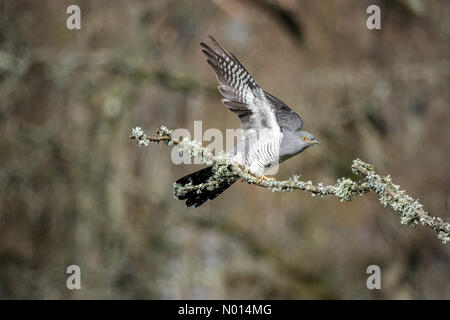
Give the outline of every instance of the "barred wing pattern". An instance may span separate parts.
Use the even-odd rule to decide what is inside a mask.
[[[258,130],[268,128],[275,130],[280,130],[275,113],[275,109],[267,98],[265,93],[245,68],[233,54],[225,50],[211,35],[210,39],[216,49],[214,50],[205,43],[201,43],[202,51],[207,56],[207,61],[215,71],[217,79],[219,83],[218,89],[223,96],[222,103],[239,117],[241,121],[243,130],[253,129]]]

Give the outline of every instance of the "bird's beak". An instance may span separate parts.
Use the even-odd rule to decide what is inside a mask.
[[[313,142],[311,143],[316,144],[320,144],[320,142],[316,139],[315,139],[311,141]]]

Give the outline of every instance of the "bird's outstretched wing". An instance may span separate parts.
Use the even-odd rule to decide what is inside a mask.
[[[214,50],[205,43],[201,43],[202,51],[207,56],[207,61],[215,71],[219,84],[218,89],[223,96],[222,103],[230,110],[240,117],[243,130],[269,128],[273,130],[282,130],[278,124],[277,113],[278,110],[283,110],[287,107],[280,101],[262,90],[254,79],[234,55],[223,48],[211,35],[210,39],[216,49]],[[274,103],[281,102],[278,106]]]
[[[265,95],[267,99],[272,105],[275,110],[277,121],[282,131],[297,131],[302,128],[303,122],[300,116],[286,105],[286,104],[274,96],[269,93],[264,91]]]

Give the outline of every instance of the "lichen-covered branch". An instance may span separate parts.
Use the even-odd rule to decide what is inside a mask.
[[[172,137],[172,131],[162,125],[156,132],[156,136],[147,136],[140,127],[133,128],[130,139],[135,139],[139,146],[148,146],[150,142],[158,143],[162,141],[171,146],[177,145],[181,151],[200,159],[203,164],[214,165],[216,181],[196,185],[178,186],[177,193],[181,193],[194,190],[200,192],[225,179],[238,178],[255,185],[269,189],[275,192],[302,191],[309,192],[314,196],[335,196],[342,201],[351,201],[357,195],[362,195],[369,192],[373,192],[377,194],[382,205],[392,207],[401,219],[401,223],[414,227],[419,223],[436,231],[440,240],[444,243],[450,242],[450,224],[437,217],[430,216],[423,208],[419,202],[408,195],[397,185],[393,183],[390,176],[382,177],[376,173],[373,166],[358,159],[352,161],[352,172],[361,177],[361,180],[355,181],[349,178],[340,178],[334,185],[314,184],[310,181],[302,181],[299,176],[293,176],[284,181],[276,181],[260,180],[244,168],[238,165],[224,152],[214,155],[210,149],[202,147],[200,143],[186,138],[178,140]]]

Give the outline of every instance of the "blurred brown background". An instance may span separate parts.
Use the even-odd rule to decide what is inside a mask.
[[[333,183],[340,176],[351,176],[350,161],[357,157],[375,165],[379,174],[388,174],[414,197],[418,197],[430,213],[450,221],[449,205],[450,109],[450,3],[446,1],[403,0],[379,1],[222,0],[206,1],[23,1],[8,0],[0,2],[0,299],[25,298],[191,298],[284,298],[295,299],[348,298],[379,299],[450,298],[450,248],[440,243],[433,231],[420,226],[414,230],[400,224],[393,210],[381,207],[373,193],[344,204],[333,198],[318,199],[304,193],[277,194],[239,182],[215,201],[196,209],[187,209],[172,197],[172,182],[201,166],[172,164],[169,149],[162,144],[140,149],[128,138],[131,128],[140,126],[150,133],[163,123],[170,128],[193,128],[193,120],[203,120],[203,128],[238,128],[239,120],[221,105],[216,81],[198,46],[210,33],[239,58],[264,89],[281,98],[304,118],[305,129],[315,134],[322,144],[282,164],[278,179],[297,173],[311,181]],[[381,6],[382,30],[373,31],[366,29],[366,9],[371,3]],[[382,267],[382,290],[366,289],[366,268],[373,263]],[[66,267],[71,264],[80,265],[82,291],[66,289]],[[66,29],[67,5],[78,4],[81,8],[82,30]]]

